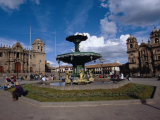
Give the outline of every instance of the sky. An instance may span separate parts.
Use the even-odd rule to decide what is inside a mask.
[[[105,63],[113,63],[116,59],[120,64],[124,64],[128,62],[127,50],[126,41],[128,37],[132,34],[137,40],[139,44],[143,41],[143,42],[147,43],[148,39],[150,40],[150,33],[153,31],[154,27],[160,29],[160,0],[0,0],[0,44],[13,46],[12,45],[19,41],[25,48],[30,47],[30,23],[31,25],[31,43],[39,37],[43,41],[45,42],[45,60],[49,62],[51,66],[57,66],[58,64],[54,57],[57,55],[71,52],[74,47],[74,43],[66,41],[66,37],[75,34],[85,34],[88,38],[87,40],[80,43],[80,50],[83,52],[93,52],[100,53],[103,57],[101,58],[105,59]],[[97,59],[96,62],[92,62],[85,64],[97,64],[101,62]],[[55,36],[56,38],[56,54],[55,51]],[[62,63],[61,61],[61,65],[69,65],[66,63]]]

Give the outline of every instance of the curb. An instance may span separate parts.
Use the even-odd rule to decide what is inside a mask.
[[[153,99],[141,99],[125,100],[116,100],[100,101],[91,101],[75,102],[42,102],[35,100],[22,96],[18,99],[20,100],[36,106],[41,107],[79,107],[94,106],[115,105],[127,105],[142,104],[153,104],[158,102],[158,92],[160,89],[157,85],[156,87],[155,94],[154,93]],[[7,91],[1,90],[0,91],[0,92],[6,95],[11,97],[11,93]]]

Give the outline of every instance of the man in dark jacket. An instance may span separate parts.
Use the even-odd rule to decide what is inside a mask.
[[[17,81],[16,84],[16,89],[11,93],[13,97],[13,101],[17,101],[18,99],[19,96],[20,98],[22,94],[23,96],[23,89]]]

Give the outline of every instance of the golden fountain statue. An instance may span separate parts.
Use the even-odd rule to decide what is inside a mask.
[[[89,70],[89,82],[94,82],[94,77],[93,79],[92,72],[94,70]]]
[[[70,73],[69,75],[69,71],[66,71],[66,76],[65,83],[67,84],[71,83],[71,80],[69,79]]]
[[[79,73],[80,78],[78,79],[73,81],[73,83],[87,83],[87,82],[84,78],[84,73],[82,68]]]

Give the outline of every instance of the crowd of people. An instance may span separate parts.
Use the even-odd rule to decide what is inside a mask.
[[[50,77],[50,80],[54,80],[55,79],[54,75],[50,74],[49,76],[45,74],[38,74],[40,75],[35,74],[31,74],[30,77],[30,81],[39,80],[44,81],[48,81]]]

